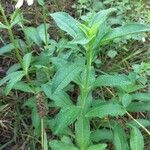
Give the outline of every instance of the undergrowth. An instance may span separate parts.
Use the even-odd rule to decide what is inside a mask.
[[[150,67],[148,47],[148,33],[150,29],[149,21],[147,17],[139,17],[140,13],[133,19],[132,14],[128,17],[123,15],[132,10],[133,6],[128,0],[121,2],[107,1],[103,2],[97,1],[79,1],[72,7],[78,12],[73,15],[78,17],[76,18],[63,11],[62,13],[63,8],[57,0],[53,1],[54,6],[62,11],[50,12],[46,4],[43,0],[38,0],[35,7],[42,12],[39,25],[33,24],[29,27],[29,22],[21,9],[15,9],[10,15],[6,14],[5,7],[0,4],[0,30],[1,31],[0,39],[3,45],[0,49],[0,56],[9,68],[3,72],[0,82],[1,97],[0,108],[0,124],[1,136],[0,149],[10,149],[13,145],[15,149],[39,149],[46,150],[50,149],[55,150],[103,150],[107,149],[124,150],[145,150],[149,148],[148,140],[150,136],[149,128],[150,124],[149,118],[150,104],[149,79],[150,73]],[[141,1],[135,5],[137,12],[141,9]],[[2,38],[3,32],[8,36],[7,42]],[[54,23],[48,21],[53,19]],[[146,14],[148,12],[144,11],[142,13]],[[132,23],[136,21],[140,23]]]

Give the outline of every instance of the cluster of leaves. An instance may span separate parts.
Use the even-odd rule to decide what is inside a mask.
[[[114,146],[116,150],[144,150],[144,140],[139,128],[142,128],[149,132],[145,127],[150,126],[150,121],[145,119],[141,119],[134,121],[127,121],[124,126],[120,122],[122,116],[127,115],[131,117],[130,112],[144,112],[150,110],[150,94],[147,92],[140,92],[140,90],[148,86],[146,82],[141,82],[144,80],[139,80],[139,72],[134,71],[128,74],[118,74],[117,72],[109,74],[105,73],[101,74],[97,74],[93,65],[98,53],[100,53],[103,46],[111,43],[114,39],[123,37],[132,34],[150,31],[150,26],[136,23],[128,24],[114,28],[107,21],[110,15],[116,11],[116,9],[111,8],[89,15],[83,17],[82,20],[78,21],[73,18],[68,14],[64,12],[57,12],[50,15],[54,20],[60,29],[67,33],[73,40],[61,39],[57,42],[51,39],[47,31],[49,24],[42,24],[37,27],[25,27],[23,23],[24,21],[22,15],[17,9],[14,13],[9,25],[6,20],[6,22],[0,26],[1,29],[5,29],[11,32],[11,29],[18,24],[24,33],[25,41],[18,39],[11,40],[13,42],[0,48],[0,54],[3,55],[8,52],[16,50],[19,62],[10,67],[5,78],[0,80],[0,86],[4,85],[4,92],[7,96],[14,89],[24,92],[31,93],[32,97],[23,105],[30,107],[32,111],[32,122],[34,129],[34,133],[39,139],[40,133],[44,130],[42,137],[44,140],[43,146],[45,150],[49,147],[53,150],[97,150],[95,149],[103,150],[107,149],[107,143],[111,142]],[[94,98],[93,93],[95,90],[103,87],[115,89],[115,94],[112,94],[111,98],[100,97],[98,100]],[[75,101],[74,102],[68,93],[74,91],[75,88],[78,88],[79,92]],[[46,129],[50,129],[53,135],[55,135],[59,138],[48,141]],[[30,51],[34,45],[38,47],[43,51],[37,55],[34,51]],[[54,116],[50,117],[47,110],[51,110],[53,107],[58,111]],[[126,130],[130,131],[130,136],[126,134]]]

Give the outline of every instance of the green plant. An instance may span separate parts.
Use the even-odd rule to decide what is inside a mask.
[[[136,82],[136,75],[131,73],[128,76],[124,74],[107,74],[95,76],[94,68],[92,65],[97,54],[102,46],[107,44],[117,38],[131,34],[150,30],[149,26],[142,24],[129,24],[113,29],[109,27],[106,21],[110,14],[116,10],[112,9],[107,9],[109,10],[104,10],[96,14],[90,18],[90,17],[82,23],[75,20],[67,14],[62,12],[58,12],[51,15],[57,24],[59,28],[63,30],[69,34],[73,39],[70,43],[75,43],[81,45],[83,48],[82,57],[78,58],[72,62],[69,62],[60,68],[58,70],[51,81],[43,87],[46,95],[55,102],[56,106],[61,108],[61,109],[54,119],[54,126],[52,127],[53,133],[57,135],[61,135],[67,129],[69,135],[70,133],[68,126],[75,122],[75,136],[76,146],[74,146],[69,137],[64,140],[63,136],[61,141],[54,140],[49,142],[52,149],[56,150],[63,149],[79,149],[83,150],[88,149],[105,149],[108,145],[102,140],[108,140],[108,137],[102,137],[100,133],[107,131],[110,138],[114,145],[116,150],[124,149],[125,150],[130,149],[127,140],[127,136],[122,126],[114,117],[122,116],[126,114],[130,117],[135,120],[130,114],[129,112],[144,111],[149,110],[149,104],[148,99],[142,102],[142,97],[138,102],[134,102],[135,98],[133,93],[139,89],[144,87]],[[138,148],[142,150],[144,147],[144,143],[142,135],[139,129],[128,122],[128,127],[131,129],[130,146],[133,150]],[[112,94],[112,98],[100,100],[94,100],[92,92],[96,87],[107,87],[116,88],[117,92],[114,94]],[[71,101],[64,89],[72,81],[79,86],[80,92],[75,106]],[[150,136],[150,133],[140,122],[136,120],[136,121]],[[62,103],[58,102],[57,94],[62,96]],[[135,106],[141,105],[143,106],[139,111]],[[93,129],[94,123],[97,129],[95,130],[91,131],[91,126]],[[95,118],[99,118],[98,124],[94,122]],[[137,94],[141,94],[141,96],[148,95],[145,93],[134,93]],[[93,141],[103,141],[97,144]],[[107,118],[106,123],[104,120]],[[63,93],[65,94],[63,97]]]
[[[54,150],[93,150],[100,149],[102,150],[107,148],[107,142],[113,143],[116,150],[129,150],[129,145],[128,141],[130,138],[130,148],[133,150],[137,149],[142,150],[144,146],[144,140],[139,128],[141,128],[149,135],[150,133],[146,127],[150,126],[149,120],[143,119],[134,119],[130,113],[150,111],[149,94],[140,91],[148,86],[139,79],[139,73],[135,71],[128,74],[119,74],[115,72],[108,74],[104,72],[100,75],[96,72],[94,64],[97,60],[97,56],[101,51],[103,46],[107,45],[117,38],[121,39],[123,37],[132,34],[149,31],[150,26],[142,24],[128,24],[115,28],[111,27],[107,21],[109,16],[117,10],[113,9],[107,9],[82,18],[83,20],[79,22],[73,18],[68,14],[64,12],[57,12],[50,15],[55,21],[60,29],[64,31],[73,38],[73,40],[61,39],[57,42],[50,39],[47,31],[50,25],[46,23],[46,10],[43,5],[43,1],[37,1],[42,5],[44,18],[44,23],[36,27],[26,27],[21,11],[17,10],[12,14],[12,20],[9,22],[1,5],[0,9],[4,19],[4,24],[0,24],[0,29],[7,29],[13,39],[10,44],[6,45],[0,49],[0,55],[10,52],[15,52],[18,62],[11,66],[8,70],[5,77],[0,80],[0,86],[4,85],[4,95],[10,94],[11,90],[17,90],[30,94],[30,98],[24,103],[23,108],[26,106],[31,108],[32,127],[34,131],[34,136],[41,139],[41,146],[43,150],[47,150],[49,146]],[[26,40],[16,39],[12,31],[15,25],[19,26]],[[45,129],[50,129],[53,135],[56,135],[58,140],[51,140],[48,145],[48,134]],[[123,121],[123,115],[127,115],[133,121],[126,121],[124,126],[121,122]],[[69,94],[75,91],[77,88],[77,98],[73,101]],[[56,111],[53,116],[49,116],[48,111],[54,108]],[[42,50],[38,53],[33,48],[37,47]],[[97,98],[94,91],[98,91],[100,96]],[[126,134],[125,130],[130,130],[130,136]],[[111,50],[109,56],[111,57],[115,55]],[[19,51],[19,56],[17,55]]]

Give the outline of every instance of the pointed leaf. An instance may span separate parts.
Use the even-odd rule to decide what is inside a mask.
[[[83,65],[82,63],[76,62],[72,64],[69,64],[65,65],[57,71],[52,81],[52,93],[53,93],[57,92],[61,90],[69,84],[82,70],[84,66]]]
[[[78,145],[80,148],[81,149],[87,149],[88,146],[90,142],[90,124],[89,119],[88,119],[83,116],[82,116],[83,114],[81,114],[81,116],[79,117],[75,125],[75,129],[76,133],[75,131],[76,135],[75,134],[76,138],[76,141]]]
[[[11,52],[14,48],[14,46],[11,42],[10,44],[4,45],[4,46],[0,48],[0,55],[2,55],[6,53]]]
[[[66,107],[62,108],[58,115],[56,117],[55,131],[55,135],[56,134],[60,132],[65,128],[76,120],[79,115],[81,111],[81,108],[80,107],[72,106],[68,106],[70,107]]]
[[[91,140],[95,142],[98,142],[103,140],[107,140],[111,141],[113,138],[112,131],[105,129],[100,129],[102,130],[99,129],[94,131],[91,133]]]
[[[41,39],[36,28],[32,27],[28,27],[24,30],[26,35],[29,39],[30,40],[37,44],[37,45],[41,45]]]
[[[55,140],[52,140],[52,142],[51,140],[49,144],[52,149],[53,150],[78,150],[78,148],[77,148],[71,144],[67,144],[63,142]]]
[[[24,70],[26,74],[28,73],[28,69],[30,65],[32,57],[32,53],[28,53],[24,55],[23,60],[23,64],[22,62]]]
[[[139,129],[135,127],[132,127],[131,131],[130,140],[130,144],[131,150],[144,150],[144,140],[142,135]]]
[[[132,98],[133,100],[146,101],[150,101],[150,94],[148,93],[134,93],[136,94],[132,94]]]
[[[143,32],[150,31],[150,26],[148,25],[141,24],[135,23],[133,24],[127,24],[123,26],[113,29],[108,33],[105,35],[101,42],[103,44],[107,43],[108,42],[113,40],[113,39],[125,36],[131,34]]]
[[[51,14],[51,16],[55,21],[58,27],[69,34],[70,35],[74,38],[78,36],[78,34],[81,34],[81,31],[79,27],[78,28],[78,24],[77,21],[68,14],[64,12],[58,12]]]
[[[118,124],[119,125],[115,126],[114,131],[114,140],[115,150],[129,150],[129,147],[128,146],[126,134],[122,127]]]
[[[61,107],[63,107],[73,105],[73,104],[69,96],[66,92],[62,91],[60,91],[55,94],[56,93],[52,94],[51,89],[51,85],[50,84],[46,84],[42,87],[44,92],[48,98],[54,101],[56,106]]]
[[[93,25],[99,23],[97,24],[102,24],[108,17],[109,15],[115,11],[117,10],[115,8],[111,8],[109,9],[101,10],[100,12],[96,13],[97,14],[93,16],[91,22],[90,20],[89,26],[92,27]]]
[[[149,101],[147,102],[135,102],[129,103],[131,104],[127,107],[127,111],[134,112],[142,112],[149,111],[150,109],[150,102]]]
[[[150,120],[142,119],[136,119],[137,121],[145,127],[150,127]],[[141,126],[134,121],[131,121],[126,124],[129,126],[134,126],[138,128],[141,128]]]
[[[109,86],[113,87],[118,86],[122,86],[131,84],[131,82],[127,76],[123,74],[121,75],[102,75],[98,76],[98,77],[95,82],[94,85],[95,86],[97,87],[102,86]]]
[[[90,146],[87,150],[105,150],[107,146],[107,144],[98,144]]]
[[[86,117],[96,117],[103,118],[109,116],[121,116],[125,114],[125,110],[123,109],[121,105],[117,104],[109,103],[106,103],[102,104],[98,105],[100,106],[96,106],[90,109],[88,113],[87,112]]]

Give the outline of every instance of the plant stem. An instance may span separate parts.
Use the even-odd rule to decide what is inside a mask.
[[[85,80],[83,82],[83,86],[82,84],[80,91],[81,89],[81,96],[79,100],[79,106],[81,106],[82,110],[82,111],[78,119],[77,120],[75,127],[75,131],[77,144],[78,144],[81,150],[85,150],[88,146],[90,142],[90,123],[88,119],[86,117],[85,119],[85,114],[90,105],[88,96],[89,94],[90,88],[89,84],[91,71],[92,57],[92,49],[90,49],[90,46],[87,50],[86,57],[87,58],[86,71]],[[86,139],[85,137],[86,135]]]
[[[44,125],[43,118],[41,118],[41,149],[44,150]]]
[[[82,95],[81,99],[81,103],[82,109],[85,109],[86,101],[87,95],[88,97],[89,89],[89,82],[91,70],[92,58],[92,51],[90,48],[87,52],[87,57],[86,72],[86,77],[84,82],[83,87],[81,90],[81,97]]]
[[[18,50],[17,45],[14,37],[13,34],[11,27],[12,26],[8,23],[10,22],[8,21],[3,8],[1,4],[0,5],[0,11],[4,20],[5,23],[7,27],[8,32],[10,40],[13,44],[15,49],[16,55],[16,56],[18,60],[22,67],[22,60],[21,56],[19,52],[19,48]]]

